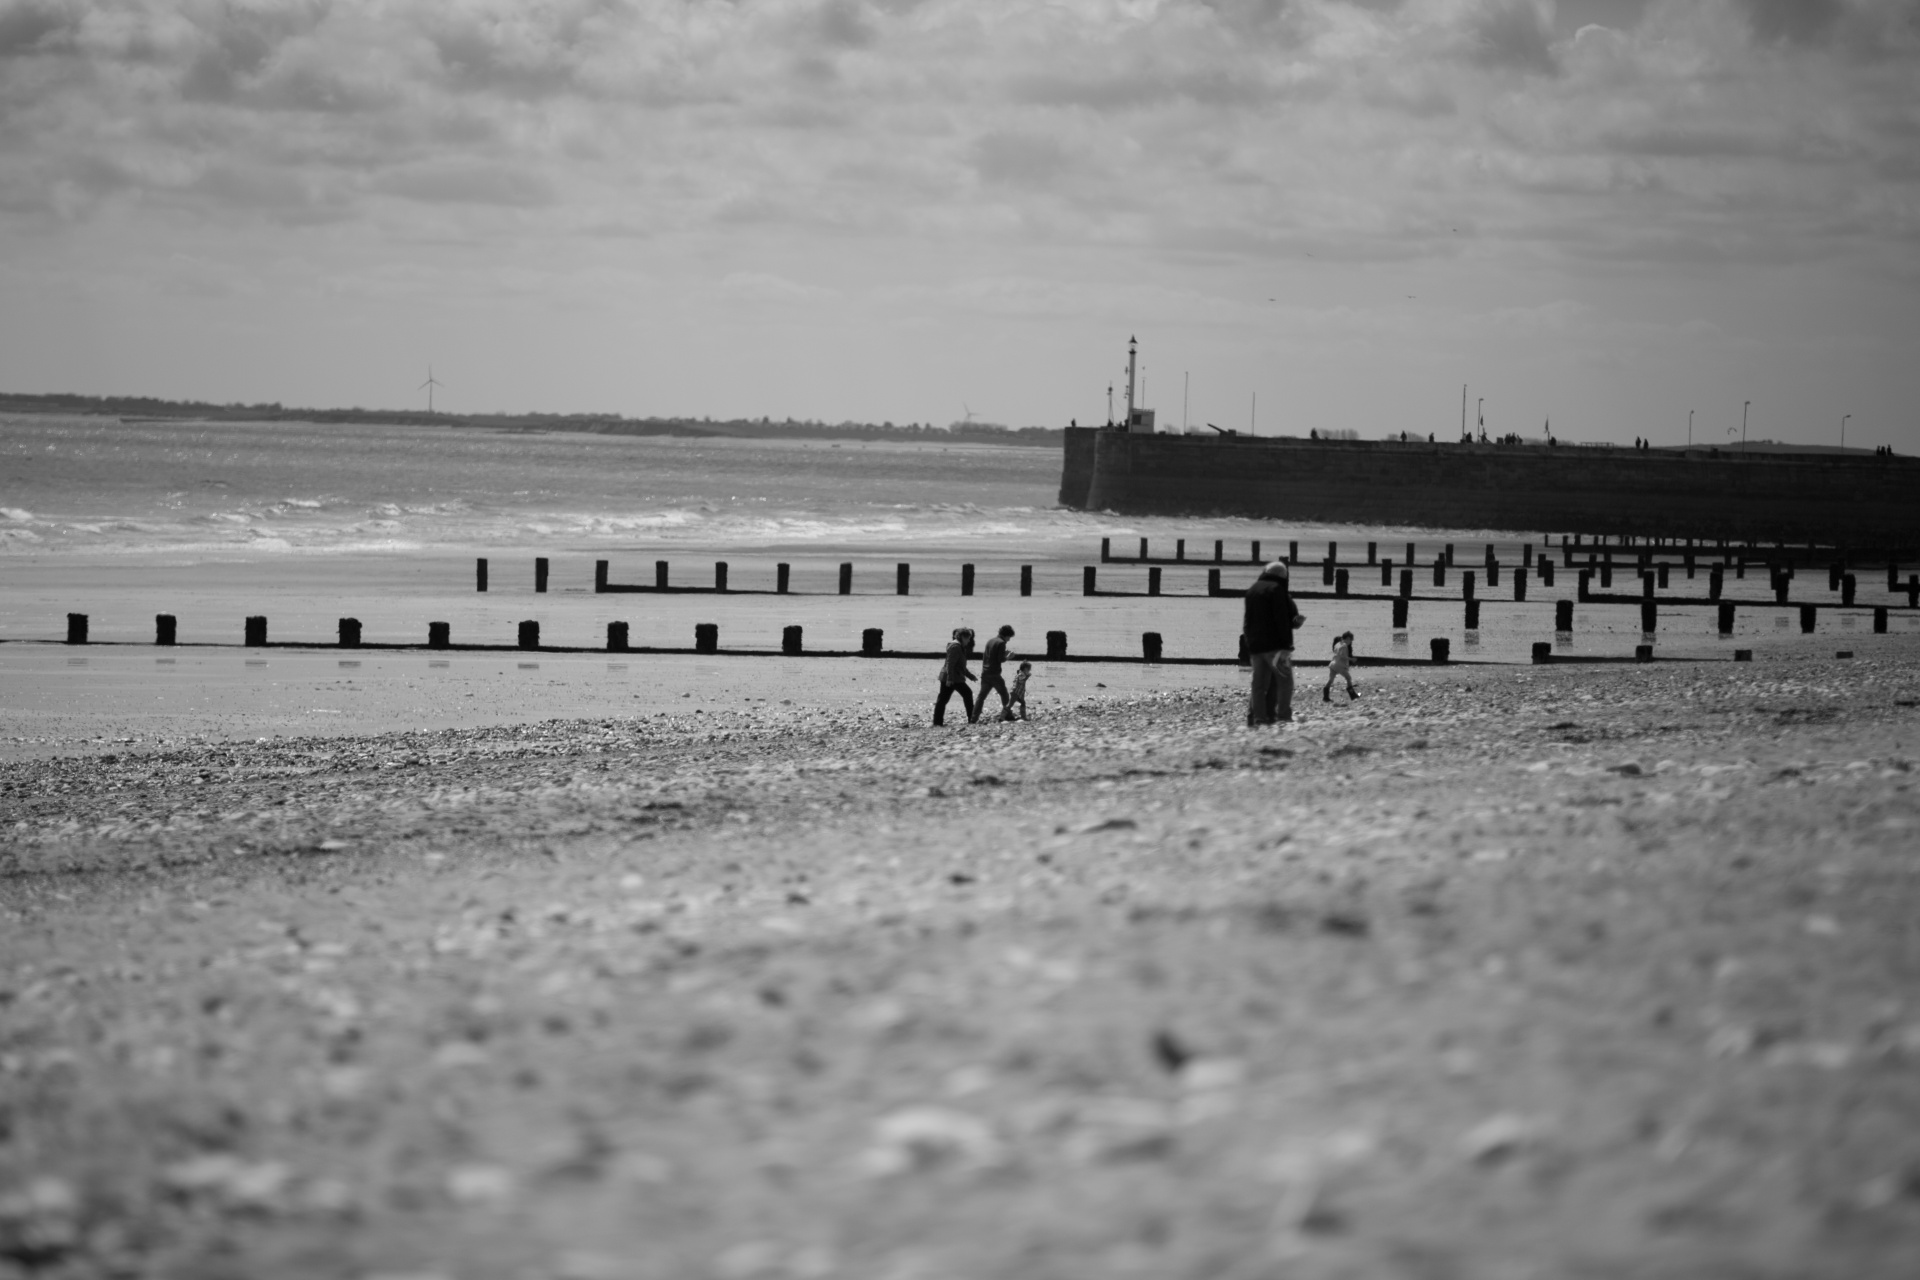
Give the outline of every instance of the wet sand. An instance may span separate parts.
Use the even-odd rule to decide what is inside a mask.
[[[446,1277],[1907,1275],[1920,1242],[1920,950],[1914,944],[1920,653],[1901,635],[1843,662],[1825,634],[1743,664],[1363,669],[1359,703],[1320,703],[1313,677],[1293,730],[1248,733],[1232,670],[1061,668],[1024,725],[924,728],[931,673],[856,660],[540,659],[427,669],[427,658],[268,653],[269,667],[202,672],[187,706],[147,652],[0,649],[0,660],[63,664],[26,685],[9,664],[0,892],[0,1267],[63,1275]]]

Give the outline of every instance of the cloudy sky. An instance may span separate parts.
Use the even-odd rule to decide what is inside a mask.
[[[1885,442],[1920,449],[1920,0],[103,0],[0,0],[0,387],[331,405],[412,405],[431,361],[447,408],[948,422],[966,415],[1019,425],[1101,420],[1130,335],[1141,340],[1148,401],[1170,422],[1216,423],[1276,430],[1455,430],[1463,383],[1493,430],[1664,442],[1724,439],[1750,399],[1752,436],[1811,441]]]

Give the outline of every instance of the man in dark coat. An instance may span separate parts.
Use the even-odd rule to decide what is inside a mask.
[[[1288,589],[1288,565],[1278,559],[1266,566],[1257,582],[1245,593],[1243,630],[1253,671],[1248,716],[1249,728],[1290,721],[1293,689],[1292,658],[1294,628],[1303,621],[1296,610]]]

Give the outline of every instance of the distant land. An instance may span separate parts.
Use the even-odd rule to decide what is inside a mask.
[[[354,408],[342,409],[288,408],[279,403],[223,404],[132,396],[90,396],[67,393],[21,394],[0,392],[0,412],[117,417],[132,420],[292,421],[318,423],[389,424],[529,432],[584,432],[621,435],[729,438],[782,438],[962,441],[1060,448],[1064,441],[1063,429],[1033,426],[1016,429],[985,422],[955,422],[948,425],[803,421],[791,419],[630,418],[614,414],[478,414]]]

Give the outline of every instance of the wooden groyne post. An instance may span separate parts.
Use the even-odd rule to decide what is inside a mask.
[[[177,621],[174,615],[168,614],[158,614],[155,619],[156,625],[156,646],[172,646],[176,645],[177,629]]]
[[[362,623],[357,619],[348,617],[339,619],[337,625],[337,647],[350,649],[359,648],[362,642]]]
[[[488,589],[488,560],[483,557],[476,560],[476,592],[485,593]]]
[[[65,644],[74,645],[84,645],[88,644],[89,628],[89,615],[69,612],[67,616],[67,632]]]
[[[896,595],[905,596],[909,595],[910,581],[910,565],[906,563],[898,563],[896,571]]]
[[[607,632],[606,647],[608,652],[621,653],[630,652],[630,634],[629,623],[622,621],[615,621],[607,623]]]
[[[534,578],[535,582],[534,589],[536,593],[546,593],[548,588],[549,562],[548,557],[536,557],[534,564],[535,571]]]
[[[523,620],[518,624],[517,647],[523,650],[534,650],[540,648],[540,623],[535,620]]]
[[[265,647],[268,642],[268,619],[264,616],[248,616],[244,623],[244,645],[248,647]]]

